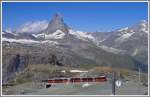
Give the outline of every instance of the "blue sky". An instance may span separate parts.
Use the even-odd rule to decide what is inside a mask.
[[[3,10],[2,8],[3,16],[3,30],[9,28],[13,29],[14,30],[18,28],[21,25],[27,22],[32,21],[40,21],[45,20],[50,21],[54,13],[58,12],[61,13],[64,18],[64,21],[75,30],[88,31],[110,31],[128,26],[134,25],[136,23],[142,20],[147,20],[148,17],[147,8],[148,7],[146,2],[97,2],[93,3],[89,2],[78,2],[74,3],[64,2],[37,2],[10,2],[3,2]]]

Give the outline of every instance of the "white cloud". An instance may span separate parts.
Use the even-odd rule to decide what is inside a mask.
[[[9,28],[5,30],[7,33],[12,33],[12,29],[10,28]]]
[[[30,33],[37,33],[47,28],[48,24],[48,21],[44,20],[40,21],[28,22],[27,22],[19,27],[16,32],[19,33],[25,33],[23,32]]]

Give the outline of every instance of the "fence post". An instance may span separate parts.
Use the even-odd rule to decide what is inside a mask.
[[[114,70],[112,73],[112,94],[115,95],[116,93],[116,89],[115,85],[116,79],[116,72]]]

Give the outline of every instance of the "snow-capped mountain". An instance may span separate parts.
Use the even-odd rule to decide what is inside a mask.
[[[89,41],[95,43],[97,46],[106,51],[114,53],[121,53],[126,54],[124,53],[130,54],[133,56],[134,56],[139,53],[147,50],[148,44],[148,40],[147,42],[148,36],[148,22],[144,20],[140,22],[135,25],[130,27],[126,27],[121,29],[110,32],[105,33],[107,32],[100,33],[102,32],[97,32],[89,33],[81,31],[76,31],[72,29],[66,24],[64,22],[63,18],[60,14],[56,13],[48,25],[48,27],[39,33],[17,33],[9,31],[3,31],[2,35],[3,37],[2,41],[13,42],[20,42],[20,40],[22,44],[23,42],[28,43],[45,43],[46,41],[47,40],[55,42],[59,43],[58,42],[58,41],[63,39],[70,38],[74,40]]]
[[[63,19],[61,15],[57,13],[56,13],[50,22],[47,29],[42,32],[38,34],[32,34],[37,38],[43,38],[45,40],[49,40],[54,39],[52,40],[56,39],[54,40],[60,39],[67,38],[65,37],[70,37],[74,36],[74,38],[80,39],[86,41],[91,40],[89,41],[94,40],[94,37],[88,33],[87,32],[77,31],[76,31],[72,29],[66,24],[65,24]]]
[[[52,43],[50,45],[54,44],[57,45],[65,45],[80,44],[79,46],[81,46],[81,43],[87,44],[86,43],[94,44],[94,46],[99,48],[107,52],[113,53],[116,54],[128,54],[132,56],[138,56],[139,58],[138,59],[144,60],[145,64],[147,59],[147,57],[145,56],[140,57],[139,56],[143,55],[143,53],[147,55],[148,41],[148,25],[147,21],[142,21],[133,26],[124,28],[110,32],[102,32],[104,33],[97,32],[89,33],[81,31],[76,31],[72,29],[66,24],[65,24],[63,19],[61,15],[57,13],[54,16],[48,25],[48,27],[39,33],[17,33],[9,31],[3,31],[2,36],[4,37],[1,39],[5,42],[12,42],[26,44]]]
[[[110,32],[97,32],[89,33],[81,31],[76,31],[72,29],[66,24],[64,22],[63,18],[60,14],[56,13],[48,25],[48,27],[39,33],[17,33],[9,31],[3,31],[2,35],[3,37],[3,41],[11,42],[24,43],[47,43],[49,40],[50,42],[49,43],[57,43],[57,44],[63,40],[69,39],[69,38],[73,40],[87,41],[93,43],[100,48],[108,52],[114,53],[117,54],[130,54],[131,56],[135,56],[144,52],[147,53],[148,41],[148,22],[144,20],[142,21],[141,21],[133,26],[124,28]]]
[[[116,30],[111,33],[109,33],[109,37],[106,38],[104,42],[103,40],[102,42],[107,44],[109,46],[117,47],[121,44],[119,43],[123,43],[127,41],[134,40],[142,38],[146,38],[147,39],[146,37],[148,37],[148,23],[146,21],[142,21],[133,26],[124,28],[117,30]]]
[[[61,39],[65,39],[67,37],[73,37],[77,39],[79,39],[85,41],[95,41],[95,39],[91,34],[86,32],[78,31],[73,30],[65,24],[63,19],[61,15],[57,13],[56,13],[48,25],[48,27],[39,33],[34,33],[30,32],[32,33],[27,32],[23,33],[15,32],[11,32],[11,33],[6,31],[4,32],[3,33],[3,41],[14,42],[19,42],[20,39],[26,40],[24,41],[27,42],[27,40],[33,40],[34,42],[34,43],[38,43],[38,41],[42,42],[40,41],[51,40],[56,41]],[[31,43],[33,42],[29,41],[29,43]],[[12,41],[13,40],[15,41]]]
[[[116,49],[125,51],[125,54],[130,54],[128,55],[134,56],[139,60],[143,61],[143,62],[147,63],[148,49],[148,22],[146,21],[142,21],[138,23],[133,26],[124,28],[122,29],[116,30],[111,33],[110,34],[105,40],[99,43],[99,45],[104,45],[108,47],[109,48],[114,48]]]
[[[132,38],[135,39],[135,38],[139,38],[141,35],[141,37],[144,36],[146,37],[148,33],[148,23],[145,21],[141,21],[141,22],[131,27],[127,27],[123,29],[118,30],[117,33],[118,31],[118,36],[121,36],[117,38],[116,41],[118,41],[122,42],[127,41]]]

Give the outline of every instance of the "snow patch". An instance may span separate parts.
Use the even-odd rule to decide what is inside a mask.
[[[128,30],[128,27],[123,28],[118,30],[120,32],[126,30]]]
[[[129,32],[126,33],[122,35],[114,41],[118,42],[123,42],[129,39],[135,32],[133,32],[127,33]]]
[[[40,37],[44,37],[45,34],[43,33],[39,34],[32,34],[33,36],[37,38]]]
[[[51,34],[47,35],[45,35],[45,39],[62,39],[65,35],[65,33],[60,30],[57,30],[57,31]]]
[[[87,40],[85,39],[95,40],[95,38],[90,34],[86,32],[78,31],[69,30],[69,34],[75,35],[78,39]]]
[[[115,53],[116,54],[121,53],[125,53],[126,51],[125,50],[121,50],[114,48],[103,45],[99,46],[99,47],[108,52]]]
[[[38,41],[27,39],[14,39],[2,38],[2,41],[13,42],[25,44],[39,43],[47,43],[53,45],[59,44],[57,43],[59,42],[47,40],[43,41]]]
[[[55,41],[46,40],[44,41],[39,42],[42,43],[47,43],[53,45],[57,45],[59,43]]]
[[[13,32],[9,29],[8,29],[4,32],[1,33],[3,34],[7,34],[7,33],[17,36],[18,34]]]
[[[27,44],[25,43],[39,43],[39,41],[37,41],[26,39],[14,39],[2,38],[2,41],[15,42]]]
[[[35,35],[37,34],[31,34],[35,37],[41,37],[45,39],[62,39],[65,35],[65,33],[60,30],[57,30],[57,31],[51,34],[45,34],[43,33],[39,34]]]

